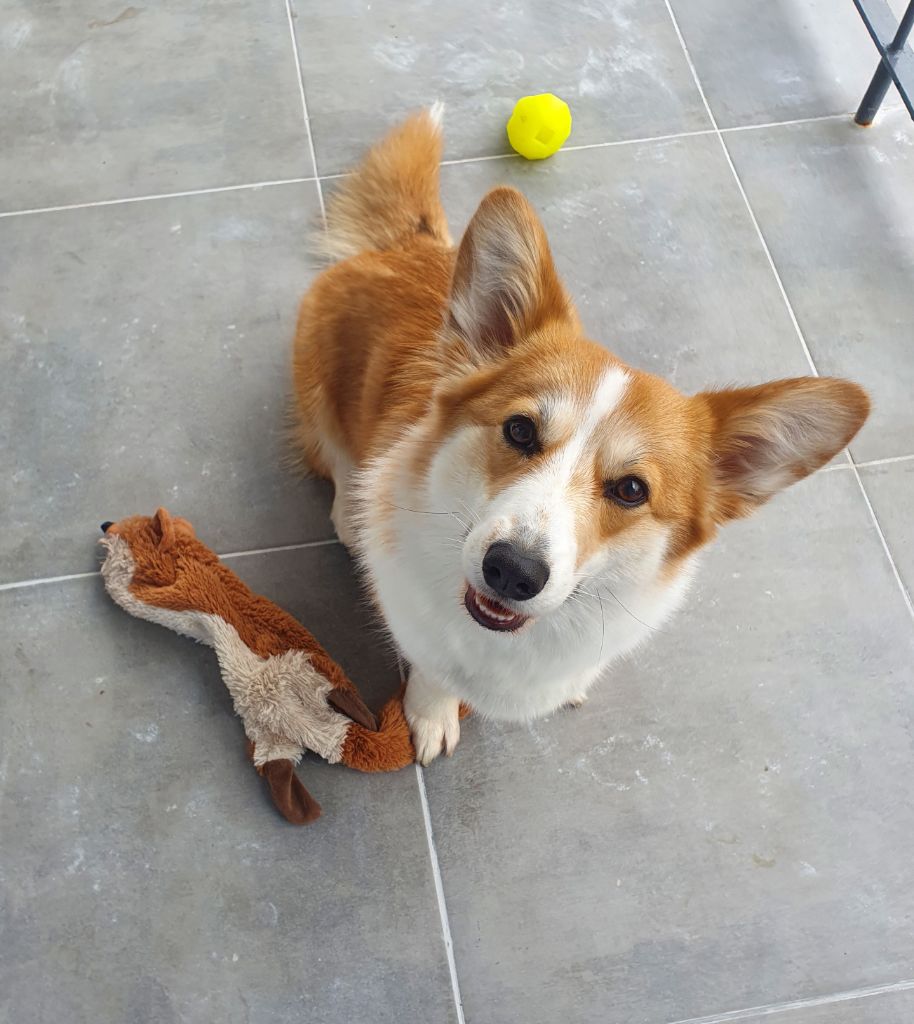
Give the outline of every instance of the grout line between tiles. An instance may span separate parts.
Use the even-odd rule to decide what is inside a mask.
[[[298,48],[292,6],[292,0],[286,0],[286,9],[296,72],[309,151],[311,156],[317,189],[322,222],[326,229],[326,212],[319,174],[306,96],[303,73]]]
[[[456,1014],[458,1024],[465,1024],[462,1000],[453,947],[453,943],[436,845],[434,838],[423,768],[417,761],[415,765],[417,782],[425,832],[442,932],[442,939],[444,944]],[[398,652],[397,659],[398,671],[401,687],[406,685],[407,676],[403,659]]]
[[[720,144],[726,160],[762,247],[793,326],[813,375],[818,376],[818,372],[789,299],[767,243],[726,145],[705,93],[669,0],[664,0],[665,5],[689,68],[695,85]]]
[[[232,559],[250,556],[334,546],[340,543],[336,537],[329,539],[255,549],[230,552],[218,554],[219,559]],[[21,589],[50,584],[96,577],[102,575],[98,570],[50,577],[33,578],[10,582],[0,583],[0,591],[5,591]]]
[[[876,513],[853,458],[848,451],[847,458],[869,513],[883,549],[910,616],[914,621],[914,603],[901,576]]]
[[[906,462],[914,460],[914,454],[903,455],[863,461],[854,463],[858,469],[891,464]]]
[[[577,145],[564,146],[558,151],[557,156],[570,152],[619,147],[675,140],[699,136],[711,135],[715,134],[714,128],[645,137],[612,140],[604,142],[588,143]],[[516,160],[521,158],[518,153],[509,152],[466,158],[458,158],[442,160],[440,167],[498,160]],[[344,174],[323,176],[326,178],[347,176]]]
[[[854,461],[852,456],[848,456],[847,449],[844,454],[847,461],[826,466],[817,472],[831,472],[841,470],[848,470],[854,467],[861,469],[908,462],[914,460],[914,454],[895,456],[858,462]]]
[[[439,165],[440,167],[453,166],[472,163],[520,159],[519,154],[512,152],[489,154],[466,158],[455,158],[442,160]],[[347,173],[343,172],[328,177],[346,177]]]
[[[607,142],[584,144],[568,146],[563,146],[558,155],[564,152],[586,151],[587,150],[618,147],[704,136],[714,134],[713,128],[675,133],[671,133],[652,137],[642,137],[629,139],[613,140]]]
[[[895,456],[858,462],[854,461],[848,450],[844,449],[841,453],[846,461],[827,465],[816,472],[823,473],[849,470],[854,467],[858,469],[863,469],[914,461],[914,454]]]
[[[786,127],[801,124],[810,124],[841,119],[851,119],[850,123],[853,124],[854,111],[777,121],[728,127],[717,129],[723,134],[757,130],[776,127]]]
[[[303,78],[300,74],[299,82],[303,113],[308,137],[308,145],[316,175],[171,192],[6,211],[0,211],[0,219],[88,208],[103,207],[174,198],[178,198],[312,182],[318,182],[319,203],[324,217],[324,197],[319,183],[347,177],[349,172],[343,172],[318,175],[316,158],[304,91]],[[722,134],[818,122],[852,116],[848,114],[835,114],[752,125],[744,125],[725,128],[714,128],[685,132],[563,147],[561,153],[653,143],[707,135]],[[442,161],[442,167],[506,159],[520,159],[514,152],[456,159]],[[300,69],[297,47],[295,47],[296,66]]]
[[[432,826],[423,769],[417,762],[415,767],[421,806],[438,907],[456,1014],[458,1024],[465,1024],[465,1019],[455,959],[448,912],[445,899],[439,861]]]
[[[317,180],[315,176],[306,176],[207,188],[195,189],[166,193],[161,193],[85,202],[8,211],[0,211],[0,219],[38,214],[135,203],[166,199],[188,197],[245,190],[256,190],[261,188],[303,183]]]
[[[308,549],[339,545],[339,540],[335,537],[328,539],[255,549],[236,551],[219,555],[220,559],[239,558],[257,555]]]
[[[79,573],[69,574],[52,577],[40,578],[23,580],[4,583],[0,583],[0,591],[23,589],[34,586],[57,583],[94,577],[100,575],[99,570]]]
[[[840,992],[824,996],[773,1004],[768,1004],[712,1015],[675,1021],[671,1024],[724,1024],[793,1011],[833,1005],[891,993],[914,990],[914,979],[899,982]]]

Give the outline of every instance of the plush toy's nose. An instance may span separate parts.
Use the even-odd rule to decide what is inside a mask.
[[[108,529],[113,525],[113,521],[104,521],[100,526],[102,532],[107,534]]]

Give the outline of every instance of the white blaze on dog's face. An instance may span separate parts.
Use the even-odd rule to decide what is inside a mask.
[[[511,633],[561,609],[577,591],[600,596],[602,587],[649,588],[673,582],[694,551],[712,537],[719,523],[750,512],[779,490],[826,463],[858,430],[869,408],[864,392],[849,382],[809,378],[687,397],[660,379],[622,364],[603,348],[583,338],[578,320],[556,275],[542,227],[522,195],[500,188],[486,197],[465,234],[458,255],[443,353],[451,371],[437,395],[425,462],[426,490],[434,507],[448,509],[467,523],[452,570],[470,616],[489,631]]]

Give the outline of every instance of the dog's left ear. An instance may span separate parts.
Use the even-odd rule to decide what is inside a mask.
[[[711,434],[712,516],[718,523],[749,514],[776,493],[820,468],[852,440],[866,419],[871,404],[865,391],[854,383],[842,379],[809,377],[773,382],[755,387],[709,392],[696,396],[694,401],[702,403],[712,418]]]
[[[459,246],[452,285],[447,325],[465,344],[474,359],[500,358],[527,333],[551,320],[573,318],[569,300],[558,278],[543,227],[528,201],[515,189],[503,187],[491,191],[483,200],[469,224]]]

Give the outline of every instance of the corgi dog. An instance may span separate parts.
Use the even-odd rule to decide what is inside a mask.
[[[419,762],[426,764],[458,743],[460,702],[493,719],[525,721],[583,701],[593,683],[664,621],[682,601],[699,551],[728,520],[748,515],[779,491],[823,466],[853,438],[868,416],[869,398],[858,385],[844,380],[806,377],[686,396],[659,377],[626,364],[588,337],[553,263],[544,229],[528,201],[513,188],[496,188],[484,197],[455,249],[439,197],[440,111],[434,108],[414,115],[375,146],[329,201],[324,249],[335,262],[318,277],[302,301],[294,345],[294,439],[310,469],[334,482],[332,520],[339,538],[357,557],[385,623],[410,670],[404,702]]]

